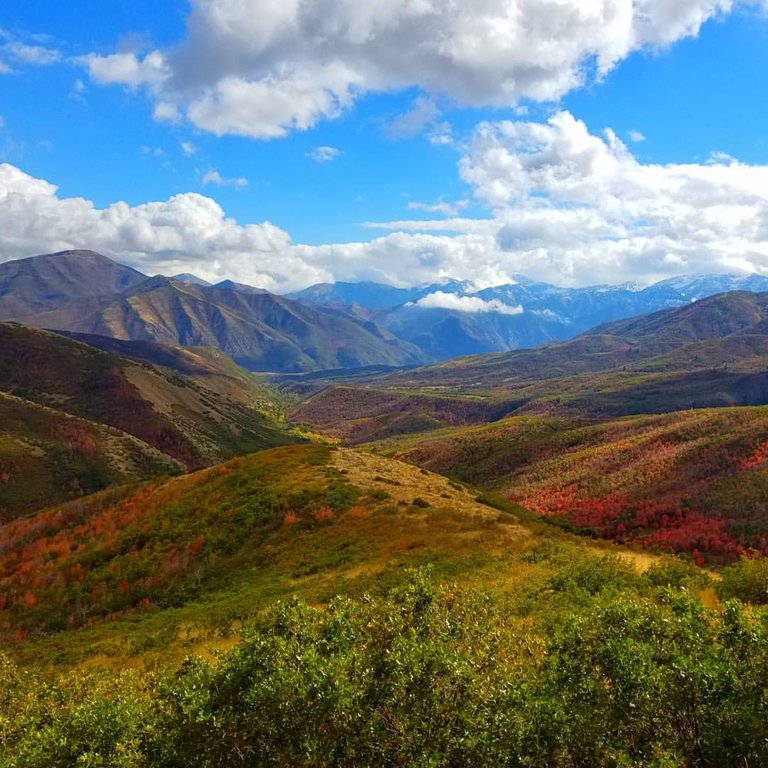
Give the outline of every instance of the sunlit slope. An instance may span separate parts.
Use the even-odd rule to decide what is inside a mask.
[[[272,600],[297,594],[321,604],[340,592],[356,594],[402,580],[405,566],[433,563],[440,578],[460,578],[468,583],[496,583],[505,589],[525,579],[531,565],[522,553],[543,539],[513,515],[477,502],[472,493],[444,478],[402,462],[361,452],[304,444],[265,451],[191,474],[108,491],[0,527],[0,592],[3,596],[0,626],[2,644],[20,658],[70,662],[98,656],[119,658],[160,652],[174,659],[186,649],[228,637]]]
[[[563,520],[579,529],[621,542],[635,542],[652,548],[693,553],[698,560],[722,561],[730,559],[746,548],[768,552],[768,407],[693,410],[654,416],[631,417],[593,423],[578,419],[535,417],[515,417],[492,425],[444,431],[391,444],[388,449],[421,466],[504,493],[534,513]]]

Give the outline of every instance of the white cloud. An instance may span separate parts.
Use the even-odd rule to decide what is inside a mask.
[[[339,149],[329,146],[319,146],[312,149],[306,156],[318,163],[323,164],[328,163],[336,159],[342,154]]]
[[[242,177],[234,178],[223,178],[219,172],[213,168],[204,173],[201,180],[204,187],[209,184],[221,187],[231,186],[240,187],[248,187],[248,180]]]
[[[268,139],[311,127],[321,120],[335,117],[361,94],[417,88],[424,94],[411,111],[394,123],[395,133],[429,126],[436,118],[433,96],[442,95],[461,105],[511,107],[521,99],[554,100],[583,83],[593,70],[600,78],[635,50],[661,47],[697,33],[704,22],[739,5],[754,5],[757,0],[457,0],[282,0],[192,0],[186,39],[172,50],[151,52],[142,58],[133,53],[85,56],[84,61],[95,81],[147,87],[160,108],[155,113],[160,120],[181,113],[203,131]],[[445,131],[436,133],[438,142],[448,140]]]
[[[653,164],[640,162],[611,130],[597,136],[572,115],[560,111],[546,122],[510,121],[479,124],[465,150],[458,172],[493,214],[485,219],[460,218],[457,210],[438,210],[449,218],[376,223],[386,233],[368,242],[318,245],[292,244],[289,234],[271,224],[241,224],[229,218],[212,198],[190,193],[132,207],[121,201],[101,210],[85,199],[59,198],[55,187],[10,165],[0,165],[0,260],[69,248],[93,248],[150,272],[194,272],[213,282],[228,277],[273,290],[288,290],[330,280],[372,280],[400,285],[428,284],[445,275],[471,280],[480,287],[508,282],[515,273],[562,285],[651,281],[685,273],[768,272],[768,166],[751,166],[718,154],[705,163]],[[232,183],[211,168],[208,184]],[[445,203],[441,201],[411,205],[415,211]]]
[[[28,45],[15,41],[6,43],[2,46],[3,50],[14,60],[22,64],[37,66],[47,66],[55,63],[61,59],[61,54],[57,50],[36,45]]]
[[[496,299],[484,300],[479,297],[458,295],[441,291],[436,291],[418,300],[414,305],[425,308],[437,308],[470,313],[496,313],[508,315],[517,315],[522,314],[524,310],[521,306],[510,306]]]
[[[183,153],[186,157],[190,157],[198,152],[198,147],[190,142],[182,141],[180,144]]]
[[[134,52],[124,52],[103,56],[95,54],[90,54],[81,58],[93,80],[101,84],[121,84],[134,88],[141,85],[158,86],[169,77],[170,71],[164,56],[160,51],[153,51],[141,58]]]
[[[452,203],[442,200],[432,204],[415,201],[408,202],[408,209],[413,210],[418,210],[433,213],[438,213],[448,217],[455,217],[468,205],[468,201],[462,200]]]
[[[751,166],[717,155],[706,164],[640,164],[610,129],[601,136],[591,135],[584,123],[561,111],[544,124],[529,122],[484,123],[477,128],[470,150],[459,166],[464,179],[474,186],[476,195],[494,209],[496,222],[500,225],[497,243],[514,258],[535,263],[534,273],[580,283],[654,279],[684,272],[719,271],[756,271],[768,274],[768,166]]]
[[[2,61],[0,61],[0,75],[3,74],[7,74],[12,72],[13,71],[11,67]]]
[[[163,122],[180,123],[182,119],[181,115],[176,105],[168,102],[157,102],[154,107],[153,112],[153,117],[157,120]]]
[[[628,131],[627,135],[630,141],[634,143],[644,142],[646,139],[645,135],[636,129],[633,129]]]
[[[316,277],[312,269],[284,257],[290,245],[289,234],[269,223],[242,226],[227,217],[215,200],[193,193],[176,195],[163,202],[151,202],[132,207],[121,201],[101,210],[84,198],[59,198],[54,185],[26,174],[10,164],[0,164],[0,259],[20,258],[38,253],[77,248],[95,249],[151,274],[158,272],[169,274],[192,271],[212,281],[230,277],[266,287],[287,284],[294,275],[305,284]]]

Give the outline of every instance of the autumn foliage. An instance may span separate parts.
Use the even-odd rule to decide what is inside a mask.
[[[518,417],[492,425],[424,439],[404,455],[413,462],[475,483],[505,490],[509,499],[534,512],[575,530],[621,543],[629,543],[659,551],[689,553],[697,563],[728,563],[747,551],[768,554],[768,411],[766,407],[688,411],[658,416],[630,417],[597,423],[555,418]]]
[[[30,633],[81,626],[157,605],[176,604],[182,594],[188,599],[206,575],[226,567],[231,556],[246,546],[253,550],[266,535],[294,521],[305,526],[332,521],[335,511],[349,507],[352,497],[343,481],[324,465],[330,450],[325,446],[296,446],[267,451],[182,477],[163,478],[151,483],[109,490],[0,526],[0,636],[26,638]]]

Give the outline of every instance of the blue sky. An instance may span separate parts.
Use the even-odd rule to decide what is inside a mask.
[[[254,51],[248,39],[231,43],[189,19],[192,11],[219,4],[232,15],[233,0],[199,0],[195,10],[185,1],[117,3],[110,0],[4,0],[0,12],[0,159],[28,178],[56,185],[55,201],[84,197],[98,212],[122,200],[131,208],[193,192],[215,201],[240,228],[271,222],[286,238],[267,232],[268,245],[227,247],[235,235],[221,235],[209,255],[102,234],[92,245],[148,271],[184,267],[213,276],[232,276],[277,289],[320,279],[372,278],[414,283],[434,272],[490,283],[522,270],[559,283],[656,279],[683,271],[768,271],[768,237],[759,226],[744,245],[743,221],[765,215],[754,175],[732,168],[732,159],[760,174],[768,163],[768,14],[760,3],[742,3],[729,12],[712,13],[716,2],[687,0],[690,17],[636,22],[633,35],[648,42],[625,42],[621,28],[593,46],[591,22],[551,29],[551,40],[522,39],[543,62],[531,86],[520,86],[524,65],[500,45],[487,62],[451,51],[455,72],[432,71],[417,53],[433,33],[425,23],[415,26],[387,17],[395,32],[369,42],[329,41],[348,52],[339,56],[344,72],[315,73],[331,62],[324,43],[307,59],[301,31]],[[681,215],[654,225],[654,238],[647,237],[649,214],[655,220],[655,169],[672,165],[678,170],[660,183],[659,198],[701,179],[708,200],[728,190],[737,206],[753,205],[702,242],[697,233],[712,229],[711,222],[693,222],[683,209],[690,201],[676,197],[667,204]],[[64,245],[88,246],[86,225],[80,233],[63,226],[46,236],[0,238],[0,260]],[[574,122],[536,131],[559,112],[584,125],[597,153],[609,153],[576,182],[562,183],[563,173],[574,165]],[[221,95],[222,82],[267,84],[265,95],[239,109]],[[600,169],[616,160],[615,149],[605,149],[605,128],[610,128],[633,158],[611,174],[609,202]],[[285,105],[296,93],[292,86],[273,85],[286,70],[303,79],[299,99],[311,105],[330,93],[331,106]],[[642,174],[643,204],[617,217],[615,201],[637,186],[636,174]],[[466,47],[471,16],[460,25],[434,29],[435,36],[454,35],[456,52]],[[563,216],[587,208],[592,221],[574,226],[570,244]],[[546,61],[547,44],[575,47],[572,60]],[[511,167],[533,154],[537,162],[498,179],[498,158]],[[267,0],[239,2],[249,18],[270,12]],[[508,24],[501,11],[482,28],[482,35]],[[281,124],[271,123],[273,101],[288,115]],[[342,18],[342,0],[317,0]],[[404,67],[384,46],[398,45],[402,38]],[[527,128],[502,137],[504,120]],[[375,241],[375,248],[343,249],[344,244]],[[200,51],[206,73],[195,72],[194,52]],[[534,222],[522,233],[514,228],[523,217]],[[151,52],[157,52],[157,71],[147,69]],[[594,71],[609,53],[612,58],[601,75]],[[536,3],[519,1],[535,20]],[[158,105],[170,104],[175,112],[158,116]],[[606,0],[606,5],[627,6],[631,0]],[[215,106],[205,105],[205,93],[215,93]],[[380,230],[366,222],[396,223]],[[723,211],[712,210],[713,220],[723,221]],[[543,162],[552,173],[537,176]],[[550,243],[547,232],[563,229]],[[488,224],[480,234],[474,221]]]

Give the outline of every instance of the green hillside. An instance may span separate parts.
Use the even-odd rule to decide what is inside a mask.
[[[110,485],[121,484],[170,471],[178,471],[181,465],[166,455],[126,433],[0,392],[0,520],[4,521],[49,505],[94,492]]]
[[[217,350],[205,350],[106,344],[115,351],[107,352],[77,340],[14,324],[0,324],[0,462],[5,480],[0,486],[0,511],[8,517],[129,480],[150,477],[165,470],[206,466],[238,454],[297,441],[275,420],[283,406],[278,397]]]

